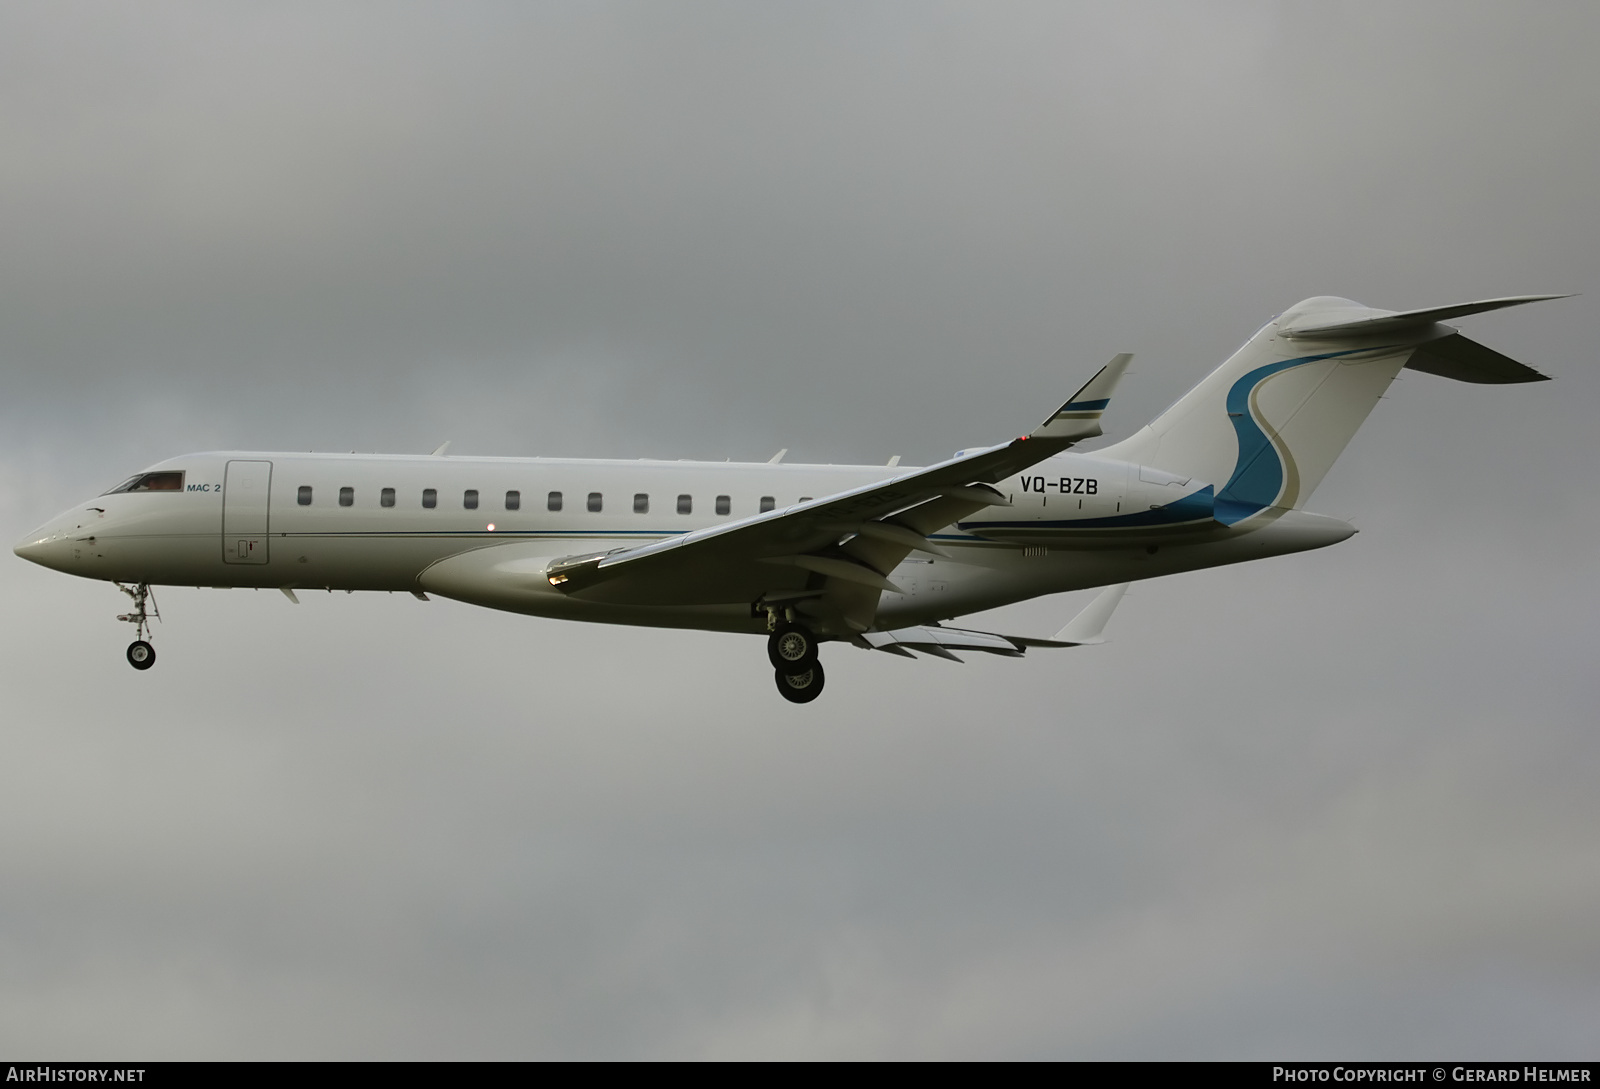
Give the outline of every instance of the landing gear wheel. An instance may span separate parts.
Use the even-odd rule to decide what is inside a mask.
[[[817,698],[823,689],[825,680],[823,668],[819,662],[813,662],[802,673],[786,674],[781,669],[775,671],[775,682],[778,689],[785,699],[793,703],[808,703]]]
[[[154,649],[148,641],[138,640],[129,645],[126,653],[128,662],[137,670],[146,670],[153,666],[156,656]]]
[[[769,659],[777,671],[804,672],[803,668],[817,661],[817,640],[811,630],[803,625],[791,622],[780,623],[769,638]]]

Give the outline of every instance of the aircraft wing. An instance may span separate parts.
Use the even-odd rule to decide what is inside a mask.
[[[1101,432],[1099,418],[1132,356],[1120,354],[1030,434],[894,478],[748,518],[613,552],[567,557],[550,563],[546,573],[552,587],[587,600],[640,604],[759,602],[794,607],[842,633],[869,628],[881,591],[900,592],[886,576],[913,550],[943,554],[927,535],[987,506],[1010,504],[993,484]]]
[[[885,631],[867,631],[855,637],[857,645],[909,657],[908,649],[960,662],[955,650],[982,652],[1020,658],[1029,647],[1070,647],[1105,643],[1102,633],[1107,621],[1130,585],[1124,583],[1107,587],[1052,639],[1042,639],[947,627],[937,624]]]

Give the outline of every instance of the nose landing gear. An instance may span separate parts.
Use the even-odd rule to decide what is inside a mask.
[[[154,649],[147,639],[151,618],[160,620],[159,609],[148,584],[141,583],[131,587],[118,582],[117,586],[134,601],[134,611],[118,615],[117,620],[136,624],[137,639],[129,645],[126,654],[129,664],[139,670],[146,670],[153,666],[156,656]]]

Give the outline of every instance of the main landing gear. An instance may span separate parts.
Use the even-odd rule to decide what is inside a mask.
[[[129,664],[139,670],[146,670],[153,666],[156,656],[155,651],[148,639],[150,618],[159,619],[159,610],[148,584],[141,583],[131,587],[118,582],[117,586],[134,601],[134,610],[127,614],[118,615],[117,620],[136,624],[137,639],[129,645],[126,654]]]
[[[817,639],[811,629],[790,619],[780,621],[774,620],[768,646],[769,658],[775,670],[775,684],[782,696],[792,703],[807,703],[817,698],[824,686],[825,674],[817,655]]]
[[[800,673],[785,673],[781,670],[775,671],[775,683],[780,693],[790,702],[801,704],[810,702],[819,696],[824,686],[825,674],[820,662],[812,662],[809,667]]]

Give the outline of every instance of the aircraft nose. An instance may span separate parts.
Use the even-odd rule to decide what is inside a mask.
[[[41,530],[36,530],[14,546],[14,553],[24,559],[34,562],[40,562],[49,549],[49,545],[53,542],[55,534]]]
[[[45,526],[31,533],[14,546],[13,552],[19,557],[44,566],[60,570],[64,568],[70,549],[70,543],[65,532],[51,526]]]

